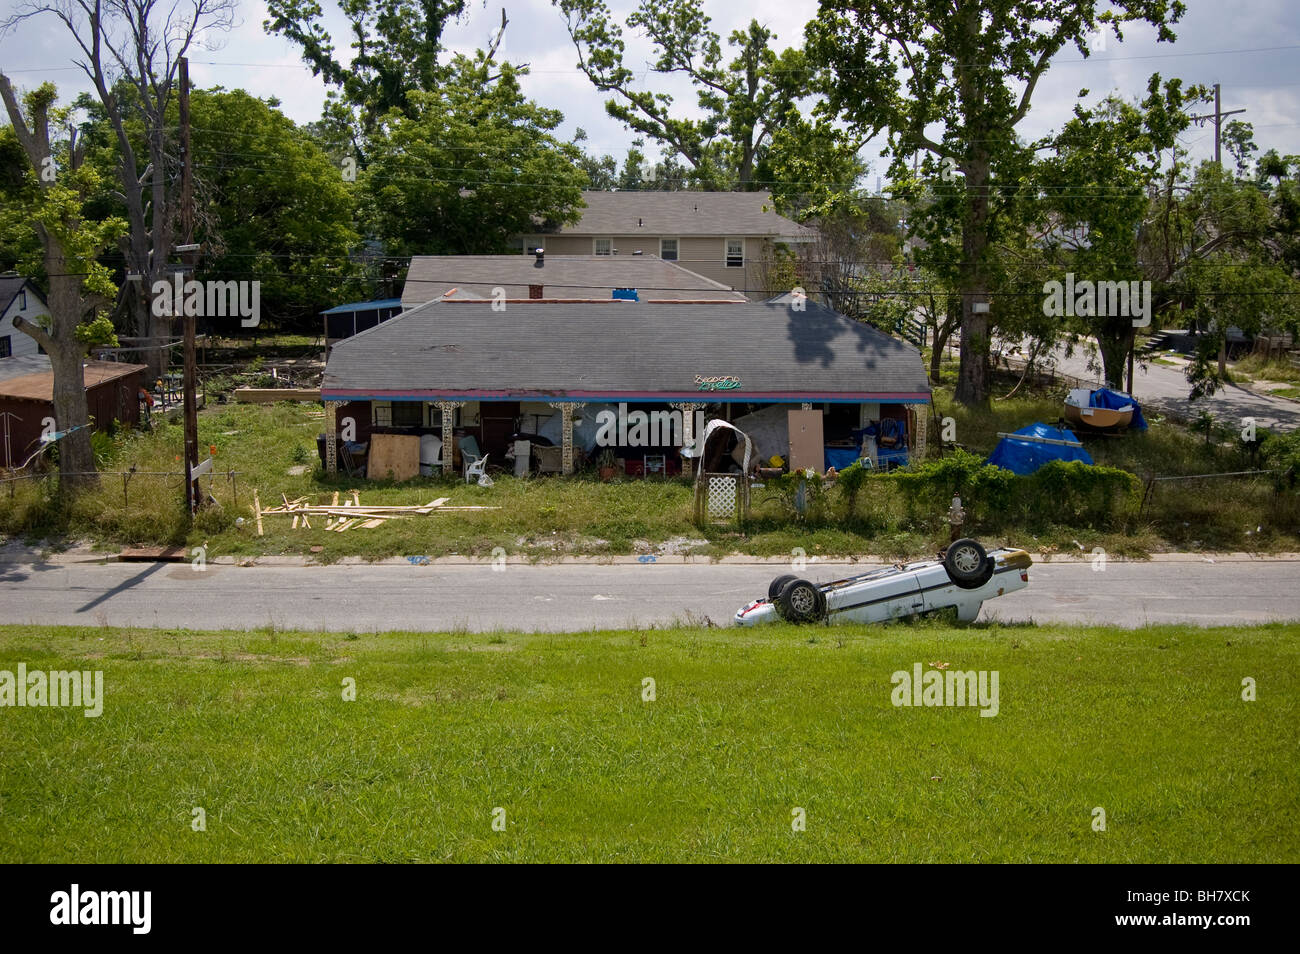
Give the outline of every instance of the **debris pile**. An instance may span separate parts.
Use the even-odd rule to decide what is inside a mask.
[[[263,518],[267,516],[291,516],[293,529],[312,529],[311,518],[324,522],[324,529],[336,532],[344,532],[356,527],[371,528],[381,526],[389,520],[428,515],[437,512],[495,510],[501,508],[485,506],[446,506],[450,498],[439,498],[423,505],[361,505],[358,491],[353,491],[351,498],[340,503],[340,493],[334,492],[331,504],[311,504],[306,496],[290,500],[282,493],[283,506],[262,509],[258,495],[255,490],[253,507],[258,537],[264,534]]]

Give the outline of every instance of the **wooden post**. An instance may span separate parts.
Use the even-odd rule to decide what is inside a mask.
[[[920,462],[924,460],[927,452],[928,424],[928,408],[926,413],[919,409],[914,411],[915,423],[915,462]]]

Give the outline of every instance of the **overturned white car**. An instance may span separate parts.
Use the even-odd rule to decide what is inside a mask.
[[[888,567],[819,585],[792,575],[778,576],[769,586],[768,598],[752,602],[736,612],[735,623],[746,626],[781,620],[795,623],[834,622],[881,622],[955,607],[959,621],[975,621],[983,602],[1027,586],[1032,558],[1022,549],[999,548],[988,553],[976,540],[965,538],[951,543],[939,558]]]

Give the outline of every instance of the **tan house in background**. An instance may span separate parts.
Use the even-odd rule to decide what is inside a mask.
[[[814,241],[816,232],[774,212],[770,192],[586,192],[582,193],[586,206],[580,221],[551,232],[538,232],[518,237],[516,248],[522,253],[544,248],[548,256],[573,255],[616,256],[652,255],[679,265],[758,301],[789,290],[766,287],[765,263],[770,261],[777,244],[792,245]]]

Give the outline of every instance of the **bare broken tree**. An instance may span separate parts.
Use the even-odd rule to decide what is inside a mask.
[[[178,215],[179,180],[167,173],[178,157],[169,151],[167,110],[177,87],[178,60],[194,45],[205,45],[200,36],[210,30],[227,30],[233,25],[238,0],[28,0],[0,25],[0,36],[27,20],[49,13],[62,22],[82,53],[74,62],[89,77],[115,135],[120,160],[118,197],[124,204],[129,230],[119,244],[126,261],[128,278],[119,291],[117,312],[128,315],[137,336],[160,345],[170,334],[169,318],[153,314],[153,283],[166,278],[167,257],[171,253]],[[166,351],[155,347],[142,353],[153,377],[162,374],[166,364]],[[140,156],[127,128],[133,118],[143,125],[144,151]],[[121,83],[131,89],[133,102],[124,104],[118,94]]]

